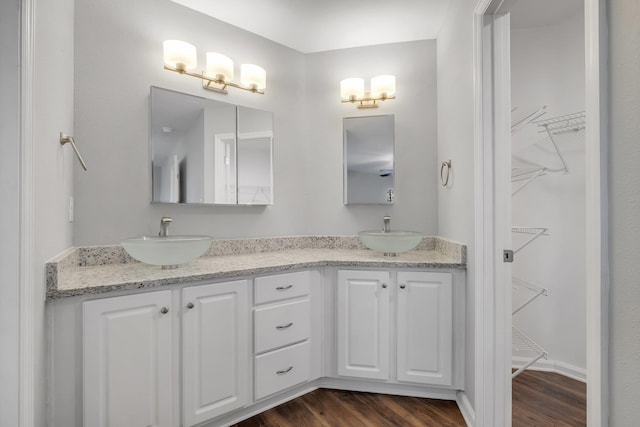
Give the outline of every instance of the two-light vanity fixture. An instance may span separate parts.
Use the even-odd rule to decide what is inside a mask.
[[[203,88],[221,93],[228,93],[226,87],[232,87],[249,91],[254,93],[263,94],[266,86],[266,73],[264,69],[254,64],[241,64],[241,84],[233,83],[234,73],[234,65],[232,60],[224,55],[212,52],[206,52],[206,70],[200,74],[191,72],[197,65],[197,54],[196,47],[186,42],[175,40],[165,40],[163,44],[165,69],[201,79]]]
[[[345,79],[340,82],[341,102],[358,103],[357,108],[376,108],[379,106],[378,101],[383,101],[391,99],[395,99],[396,85],[396,78],[392,75],[381,75],[371,79],[370,92],[365,92],[364,87],[364,79],[360,78],[349,78]]]

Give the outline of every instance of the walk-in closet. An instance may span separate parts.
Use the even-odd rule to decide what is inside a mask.
[[[560,2],[544,2],[549,7],[539,7],[534,11],[522,1],[511,8],[512,176],[512,246],[514,254],[512,268],[512,362],[514,379],[526,370],[555,373],[583,383],[586,379],[585,195],[585,112],[585,76],[584,6],[581,0],[568,0]],[[580,426],[580,419],[554,420]],[[517,419],[514,411],[514,426],[523,425]],[[553,384],[550,389],[544,393],[554,393]],[[518,395],[514,392],[514,409]],[[528,402],[517,402],[525,407]],[[519,380],[530,381],[527,376]]]

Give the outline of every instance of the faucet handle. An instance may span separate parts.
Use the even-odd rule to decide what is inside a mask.
[[[163,216],[161,219],[161,224],[170,224],[172,221],[172,217]]]
[[[389,215],[385,215],[383,218],[384,226],[383,231],[385,232],[389,232],[391,231],[390,228],[391,217]]]

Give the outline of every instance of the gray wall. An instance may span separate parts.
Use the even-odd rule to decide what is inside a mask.
[[[585,131],[561,134],[554,137],[567,164],[570,173],[557,173],[538,178],[512,198],[512,224],[549,227],[550,235],[537,240],[520,253],[512,267],[512,275],[550,289],[548,296],[539,298],[513,317],[514,325],[531,337],[549,353],[549,360],[541,361],[538,365],[561,362],[556,368],[564,369],[585,379],[586,365],[586,306],[585,223],[586,219],[585,188]],[[584,10],[580,8],[573,17],[542,26],[511,29],[511,65],[512,105],[523,111],[532,111],[526,107],[548,105],[547,118],[585,110]],[[534,164],[559,169],[562,165],[549,140],[533,126],[528,126],[512,136],[512,166],[529,167]],[[530,291],[513,290],[513,307],[517,307],[531,296]],[[526,351],[513,351],[515,361],[531,357]],[[521,244],[525,237],[513,235],[514,246]],[[512,23],[517,19],[517,9],[512,15]]]
[[[15,107],[20,104],[20,13],[18,0],[0,2],[0,51],[4,60],[0,72],[0,139],[0,192],[2,199],[0,206],[0,281],[0,426],[18,425],[19,419],[19,328],[19,253],[16,249],[20,244],[19,235],[20,213],[20,109]]]
[[[420,231],[433,236],[438,233],[436,150],[436,42],[429,40],[332,51],[306,55],[306,70],[307,87],[306,128],[307,151],[302,160],[305,164],[307,188],[298,195],[301,205],[309,208],[308,232],[323,234],[354,234],[361,229],[374,229],[382,227],[382,217],[388,213],[392,218],[392,228]],[[395,206],[343,206],[343,141],[342,118],[347,117],[394,114],[395,138]],[[339,81],[348,77],[363,77],[367,89],[370,78],[381,74],[394,74],[397,81],[397,99],[383,102],[377,110],[359,109],[349,103],[340,103]]]
[[[435,41],[423,41],[305,55],[165,0],[112,1],[76,0],[76,64],[75,124],[77,140],[90,168],[90,173],[77,173],[74,183],[76,198],[75,245],[112,244],[134,235],[157,233],[159,218],[164,215],[173,216],[172,233],[210,234],[216,238],[312,234],[353,234],[362,229],[380,226],[383,214],[392,214],[395,227],[437,234],[437,219],[435,139]],[[150,205],[150,178],[148,154],[148,97],[150,84],[274,112],[274,205],[267,207],[213,207]],[[342,200],[342,117],[363,114],[352,105],[339,103],[339,81],[354,74],[367,78],[383,73],[395,74],[398,79],[398,99],[385,104],[373,114],[396,114],[397,160],[397,205],[392,207],[344,207]],[[236,63],[249,62],[260,64],[267,70],[267,90],[264,96],[231,89],[227,96],[203,91],[198,80],[162,70],[162,40],[171,38],[189,41],[199,48],[200,67],[204,66],[205,50],[214,50],[229,55]]]
[[[465,392],[471,404],[475,405],[474,359],[475,355],[474,314],[475,295],[474,286],[475,261],[474,256],[474,131],[473,46],[473,11],[477,0],[454,0],[450,4],[437,41],[438,115],[438,164],[451,158],[452,164],[450,183],[446,188],[440,186],[438,190],[439,236],[463,242],[467,245],[467,290],[465,380]]]
[[[640,312],[640,266],[638,252],[640,237],[640,134],[640,36],[640,3],[636,0],[610,0],[608,4],[609,34],[609,123],[610,263],[611,290],[610,297],[610,426],[637,425],[640,414]]]
[[[69,201],[72,194],[73,166],[77,161],[71,147],[59,145],[59,131],[73,135],[73,108],[74,80],[73,69],[74,53],[73,44],[74,0],[62,0],[53,2],[46,0],[35,0],[34,102],[33,132],[34,202],[34,249],[35,253],[34,278],[35,285],[34,300],[35,415],[35,426],[45,425],[47,375],[56,373],[50,372],[46,349],[48,320],[45,315],[45,283],[44,264],[49,259],[72,245],[72,225],[69,221]]]

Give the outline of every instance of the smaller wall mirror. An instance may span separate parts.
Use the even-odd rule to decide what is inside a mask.
[[[382,115],[378,116],[356,117],[344,118],[343,123],[344,147],[344,204],[394,204],[394,178],[395,174],[394,163],[394,115]]]
[[[152,179],[152,201],[157,203],[247,205],[269,205],[273,203],[273,113],[235,105],[151,86],[151,101],[150,136]]]

